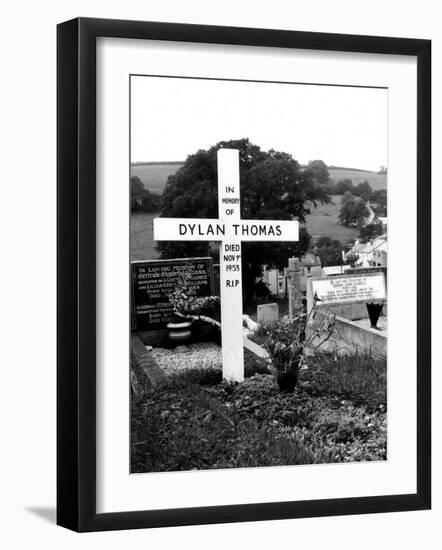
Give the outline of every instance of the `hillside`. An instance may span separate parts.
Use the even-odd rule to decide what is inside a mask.
[[[387,187],[387,175],[369,171],[365,171],[357,169],[347,168],[329,168],[330,177],[333,181],[335,183],[340,180],[345,179],[350,179],[355,186],[364,181],[367,180],[373,190],[386,189]]]
[[[138,176],[145,186],[149,191],[161,194],[170,175],[175,173],[183,164],[182,162],[173,162],[168,163],[139,163],[131,165],[131,176]],[[373,190],[386,189],[387,185],[387,176],[379,173],[350,168],[330,168],[329,171],[331,179],[336,182],[342,179],[351,179],[354,185],[355,185],[367,179]]]
[[[161,194],[163,191],[169,175],[174,174],[184,163],[138,163],[131,165],[131,176],[138,176],[145,186],[149,191]]]

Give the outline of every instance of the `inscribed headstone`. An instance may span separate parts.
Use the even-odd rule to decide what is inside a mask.
[[[186,269],[190,269],[192,273],[192,285],[198,296],[209,296],[214,294],[214,285],[212,263],[212,258],[206,257],[204,258],[195,258],[164,260],[156,260],[137,262],[132,262],[132,298],[133,310],[132,314],[133,328],[140,331],[146,331],[164,328],[171,319],[173,314],[173,307],[168,298],[175,288],[181,273]]]
[[[277,303],[271,303],[267,304],[262,304],[257,306],[257,317],[258,323],[271,323],[277,321],[279,318],[279,309]]]

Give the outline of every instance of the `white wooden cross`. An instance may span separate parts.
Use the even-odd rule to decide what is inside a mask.
[[[218,154],[218,185],[219,219],[155,218],[153,224],[154,240],[167,241],[178,241],[182,240],[193,241],[220,241],[221,322],[223,378],[230,381],[242,381],[244,377],[241,263],[241,241],[298,241],[298,221],[266,220],[242,220],[240,216],[240,186],[238,149],[219,149]]]

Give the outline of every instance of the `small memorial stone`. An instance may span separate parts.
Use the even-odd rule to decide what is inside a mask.
[[[278,321],[279,317],[279,309],[277,303],[266,304],[258,305],[257,310],[257,318],[258,322],[263,324],[270,323]]]

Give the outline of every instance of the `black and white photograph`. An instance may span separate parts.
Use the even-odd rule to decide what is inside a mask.
[[[4,4],[2,114],[2,313],[2,525],[0,547],[12,550],[44,546],[45,550],[148,548],[166,550],[270,550],[280,545],[311,550],[437,549],[442,519],[442,434],[441,363],[442,254],[438,251],[442,234],[441,138],[442,56],[439,5],[433,0],[398,5],[379,0],[358,4],[351,0],[288,2],[169,0],[158,2],[83,0],[24,2]]]
[[[313,82],[275,82],[146,75],[130,75],[130,160],[128,190],[130,201],[131,344],[130,349],[130,474],[220,469],[375,462],[388,461],[387,421],[388,261],[388,88],[321,84]]]

